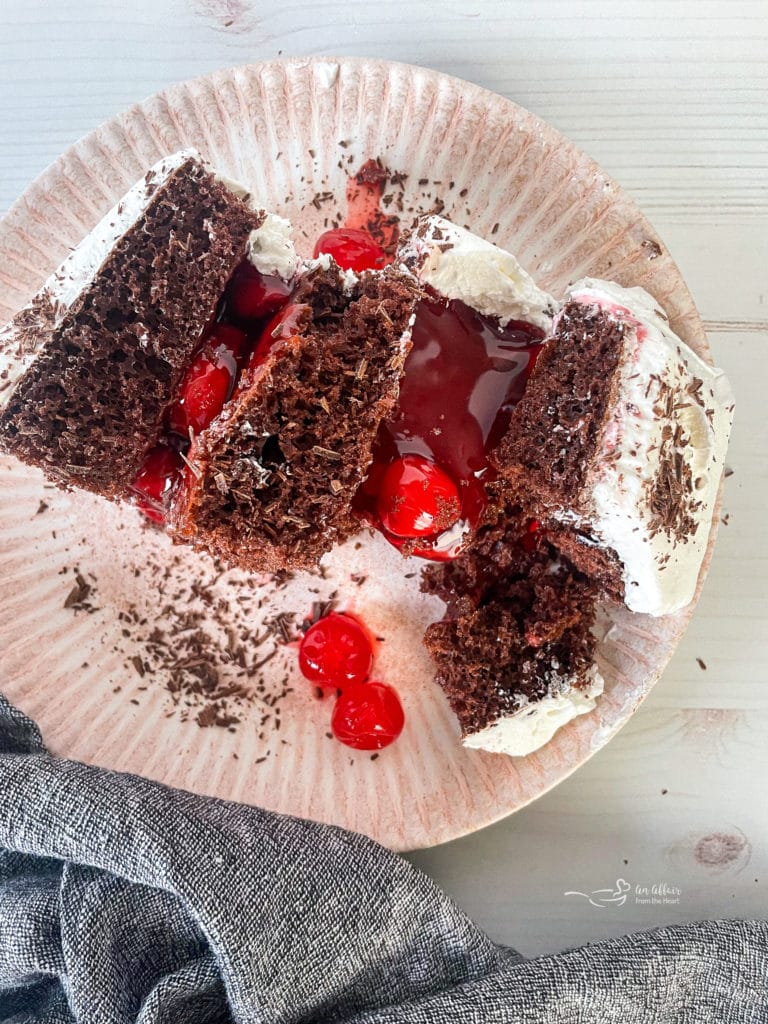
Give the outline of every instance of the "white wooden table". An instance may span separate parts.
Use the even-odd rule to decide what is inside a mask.
[[[717,916],[768,915],[768,745],[768,705],[766,556],[768,333],[768,8],[764,0],[539,0],[379,0],[375,3],[281,0],[56,0],[3,0],[0,4],[0,214],[59,151],[103,119],[171,82],[221,67],[280,55],[353,54],[422,63],[480,83],[542,115],[584,148],[636,198],[680,264],[708,326],[715,359],[728,369],[739,403],[724,508],[728,516],[693,624],[661,682],[625,730],[578,773],[540,801],[493,828],[411,858],[437,879],[490,934],[530,955],[655,924]],[[613,888],[621,877],[633,887],[624,906],[599,909],[565,891]],[[653,886],[681,891],[654,895]]]

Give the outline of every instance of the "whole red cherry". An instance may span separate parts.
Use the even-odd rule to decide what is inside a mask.
[[[405,720],[403,709],[396,691],[389,685],[379,682],[353,684],[345,689],[337,700],[332,715],[331,726],[333,734],[341,743],[358,750],[379,750],[391,744],[402,732]]]
[[[312,625],[302,638],[299,650],[299,664],[302,674],[308,679],[318,684],[344,688],[347,684],[362,682],[369,674],[373,658],[373,652],[369,636],[362,626],[350,615],[334,612],[325,616]]]
[[[179,399],[169,408],[167,416],[168,429],[187,438],[190,428],[197,434],[206,428],[219,414],[233,393],[238,371],[238,358],[246,342],[246,335],[236,327],[224,324],[216,324],[182,382]]]
[[[387,468],[382,478],[377,504],[379,515],[383,528],[398,538],[426,537],[447,529],[459,519],[461,509],[458,488],[445,471],[428,459],[418,455],[407,455],[396,460]]]
[[[276,313],[268,322],[261,332],[251,355],[248,367],[251,371],[264,362],[273,348],[282,341],[301,335],[307,321],[308,315],[311,311],[310,307],[303,303],[289,303]]]
[[[342,269],[357,272],[382,269],[389,261],[385,252],[369,234],[362,230],[347,228],[340,228],[327,231],[321,235],[317,241],[314,252],[315,258],[324,253],[329,254]]]

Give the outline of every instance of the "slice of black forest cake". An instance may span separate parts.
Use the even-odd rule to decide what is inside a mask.
[[[79,486],[113,498],[123,495],[163,428],[163,416],[200,344],[200,340],[230,276],[245,255],[249,236],[264,220],[264,212],[251,207],[243,190],[235,191],[203,164],[195,152],[185,151],[161,160],[127,193],[59,267],[32,301],[0,333],[0,448],[40,468],[58,484]]]

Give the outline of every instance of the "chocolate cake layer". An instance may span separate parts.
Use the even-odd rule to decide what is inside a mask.
[[[414,286],[396,273],[364,275],[349,295],[340,287],[336,271],[319,271],[304,278],[292,301],[307,307],[300,335],[278,343],[261,366],[246,379],[241,390],[212,425],[195,442],[188,456],[192,469],[189,482],[176,506],[173,527],[177,534],[251,571],[314,567],[322,554],[360,529],[360,520],[351,512],[351,502],[366,473],[379,423],[394,405],[408,346],[405,340],[414,302]]]
[[[565,305],[556,323],[555,331],[539,358],[522,399],[513,412],[508,431],[491,458],[507,488],[508,497],[521,503],[528,515],[544,522],[549,540],[571,563],[600,586],[607,596],[623,601],[622,566],[614,552],[596,544],[593,538],[567,525],[567,516],[578,508],[579,499],[600,448],[605,422],[616,399],[627,325],[595,306],[572,302]],[[566,520],[552,518],[566,510]]]
[[[142,187],[147,203],[65,311],[59,307],[55,279],[6,331],[19,353],[40,352],[17,382],[0,416],[0,447],[37,467],[59,484],[73,484],[114,498],[122,494],[160,431],[163,414],[192,359],[202,333],[235,266],[243,258],[249,234],[263,219],[191,155],[156,184],[151,170]],[[112,213],[118,221],[122,212],[120,205]]]
[[[602,428],[616,395],[626,325],[612,318],[597,307],[571,302],[564,307],[558,319],[554,335],[540,356],[522,399],[513,412],[508,431],[491,458],[513,490],[541,515],[548,511],[574,507],[599,445]]]

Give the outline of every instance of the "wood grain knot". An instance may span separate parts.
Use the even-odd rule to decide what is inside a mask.
[[[199,15],[212,22],[216,30],[239,34],[248,33],[258,26],[259,22],[249,0],[192,0],[192,9]]]
[[[738,829],[735,833],[715,832],[707,835],[698,840],[694,848],[694,858],[699,865],[710,870],[719,871],[739,864],[739,870],[747,864],[751,855],[751,845],[748,838]]]

